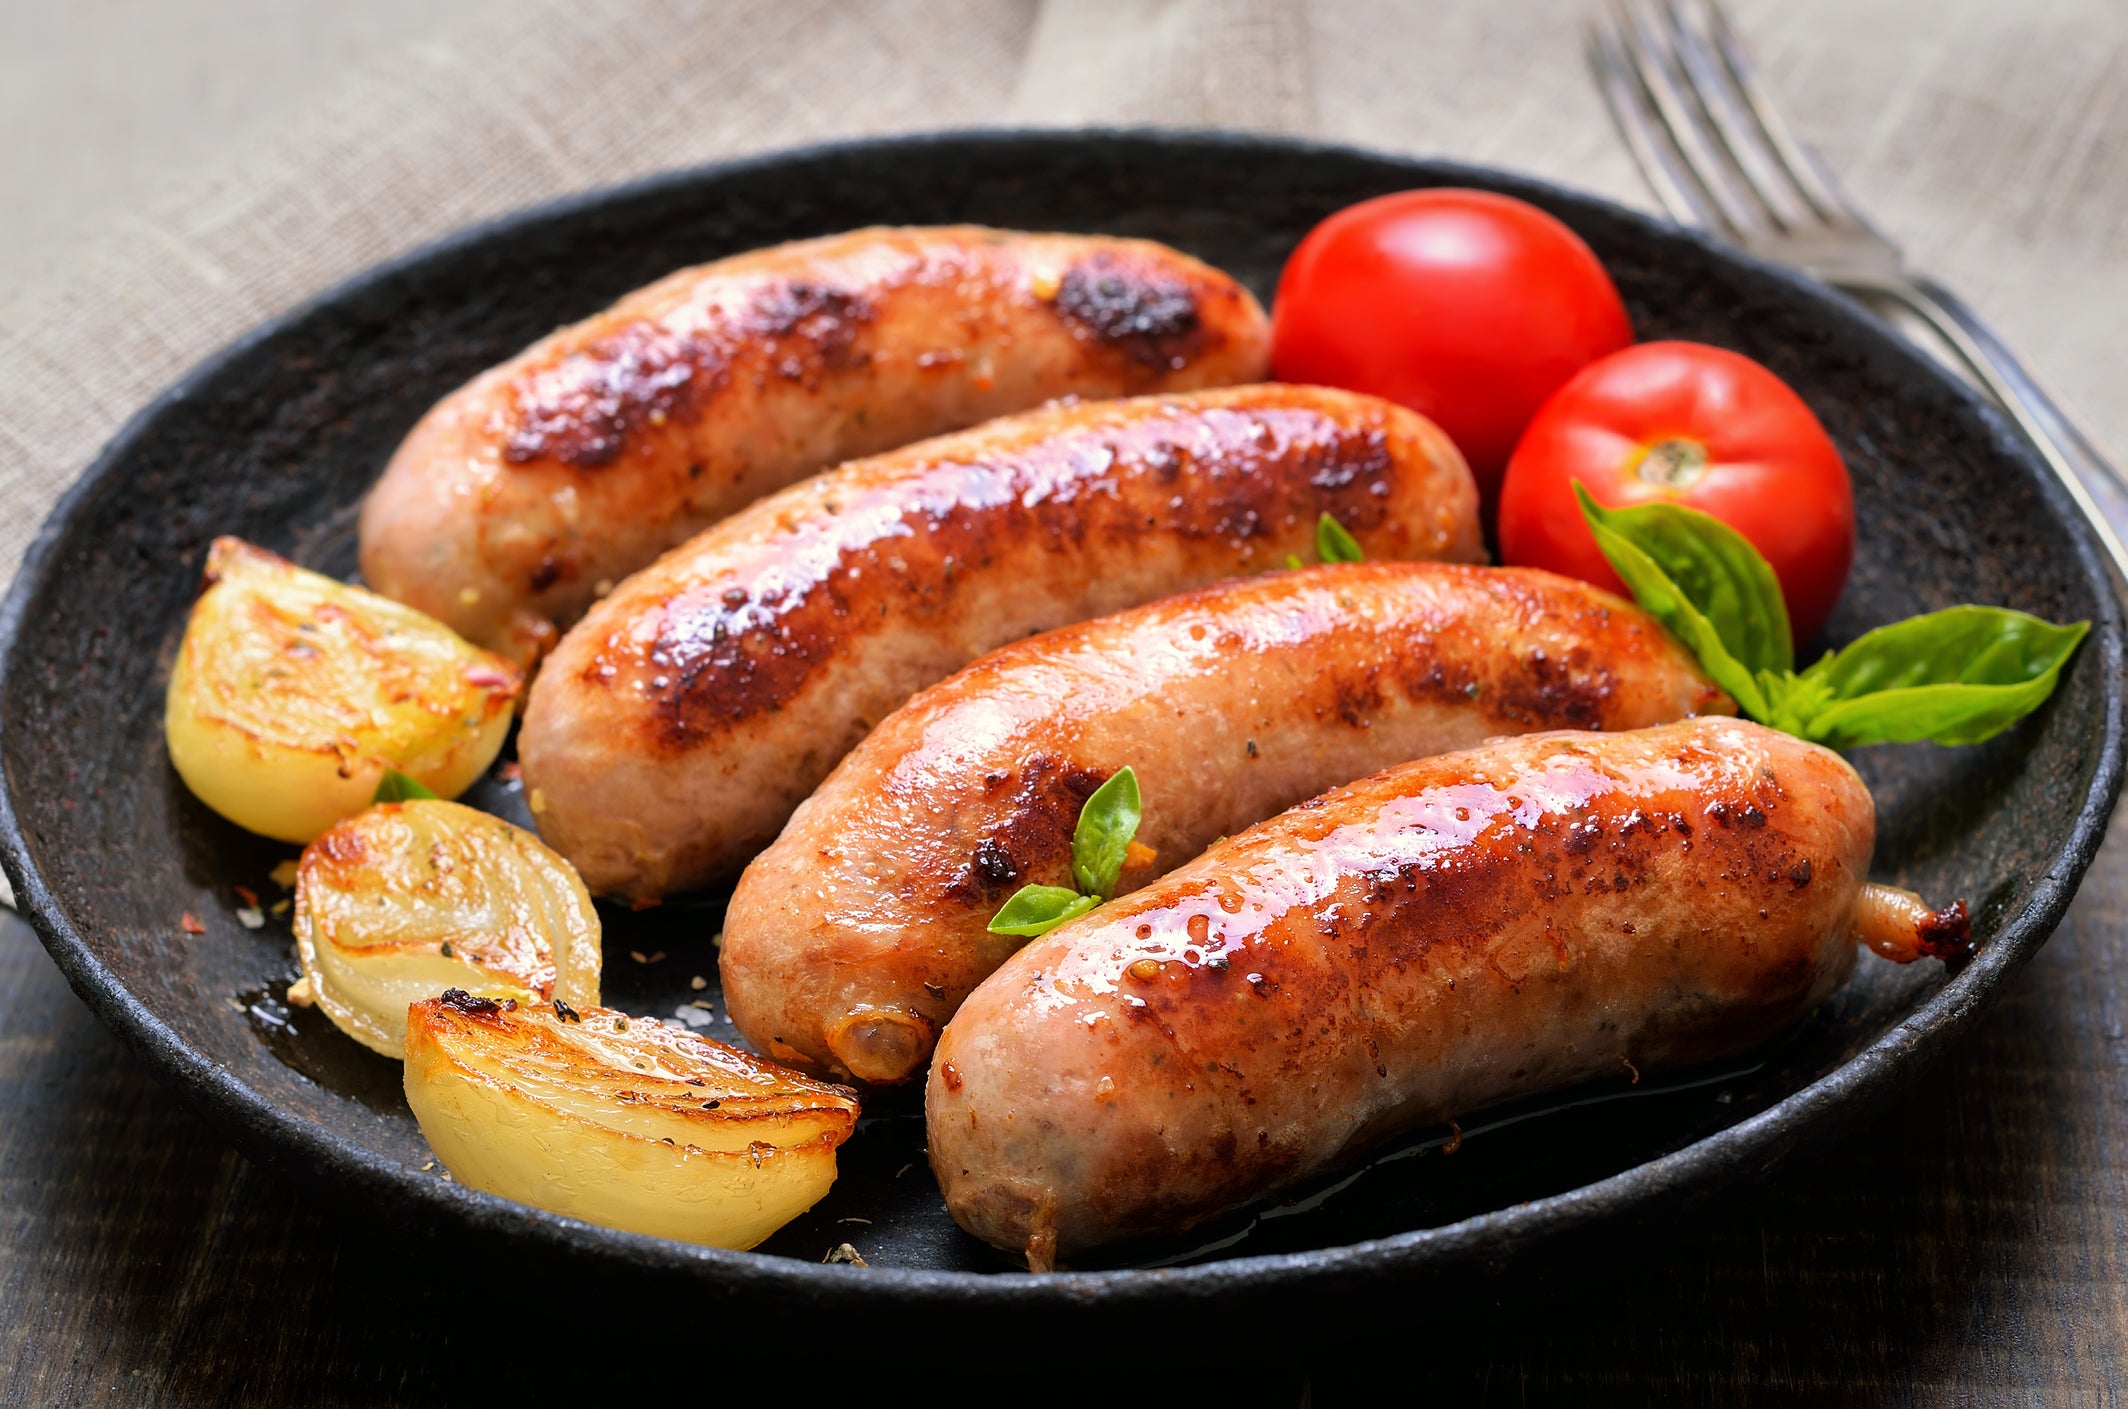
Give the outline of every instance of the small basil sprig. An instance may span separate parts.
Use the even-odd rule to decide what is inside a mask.
[[[1072,848],[1072,873],[1077,889],[1043,885],[1022,886],[995,914],[986,927],[991,933],[1035,937],[1098,906],[1112,895],[1142,817],[1141,797],[1133,768],[1125,767],[1105,781],[1084,803],[1075,827]]]
[[[1356,563],[1365,561],[1364,552],[1352,534],[1329,511],[1323,511],[1318,520],[1316,538],[1318,560],[1322,563]],[[1297,555],[1288,553],[1285,559],[1287,569],[1299,569],[1305,565]]]
[[[1324,563],[1358,563],[1364,561],[1364,553],[1354,536],[1327,510],[1320,515],[1317,526],[1316,543],[1319,560]]]
[[[2059,625],[2010,609],[1965,604],[1874,630],[1797,674],[1784,601],[1771,567],[1742,535],[1708,515],[1670,503],[1603,509],[1577,481],[1574,490],[1598,546],[1640,603],[1697,656],[1707,675],[1734,697],[1745,716],[1836,749],[1885,742],[1978,743],[2004,731],[2051,695],[2061,669],[2088,630],[2088,621]]]
[[[1073,877],[1081,892],[1105,900],[1111,896],[1142,817],[1141,797],[1133,768],[1126,766],[1108,779],[1086,800],[1075,828],[1072,851]]]
[[[393,803],[419,799],[436,799],[439,795],[408,775],[399,771],[387,769],[382,776],[373,797],[372,804]]]
[[[986,928],[992,933],[1028,937],[1034,937],[1093,909],[1101,903],[1099,897],[1082,894],[1068,887],[1029,885],[1021,888],[993,916]]]

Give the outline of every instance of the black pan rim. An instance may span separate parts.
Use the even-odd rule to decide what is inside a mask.
[[[189,1107],[253,1158],[452,1222],[629,1269],[680,1272],[722,1295],[827,1296],[882,1303],[1059,1309],[1216,1300],[1233,1293],[1321,1291],[1363,1277],[1413,1276],[1431,1267],[1482,1266],[1489,1251],[1556,1236],[1768,1172],[1808,1135],[1887,1094],[1958,1040],[2058,925],[2100,844],[2122,782],[2128,682],[2124,683],[2122,613],[2095,537],[2033,451],[1995,410],[1861,311],[1799,273],[1715,244],[1697,233],[1594,196],[1511,172],[1342,145],[1219,131],[1119,128],[1017,130],[980,128],[825,142],[667,172],[530,207],[460,230],[370,269],[263,323],[198,365],[132,417],[56,504],[24,557],[0,611],[0,696],[17,668],[17,639],[61,542],[165,411],[207,389],[224,370],[313,317],[430,262],[556,219],[748,171],[931,148],[986,147],[1224,152],[1268,150],[1404,168],[1418,185],[1479,184],[1600,211],[1656,240],[1686,241],[1781,285],[1943,383],[1992,429],[1996,450],[2026,469],[2052,513],[2071,528],[2079,566],[2099,604],[2089,645],[2101,653],[2103,741],[2066,847],[2026,901],[1969,966],[1868,1047],[1806,1088],[1716,1134],[1583,1187],[1443,1225],[1347,1245],[1156,1270],[1067,1271],[1041,1276],[839,1266],[701,1247],[589,1225],[426,1176],[281,1109],[192,1048],[99,962],[33,867],[11,782],[0,772],[0,861],[22,909],[76,993]]]

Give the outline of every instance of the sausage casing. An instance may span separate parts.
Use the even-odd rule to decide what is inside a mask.
[[[648,899],[729,876],[776,836],[793,811],[867,731],[915,692],[1011,640],[1313,553],[1319,514],[1334,513],[1373,559],[1480,558],[1475,484],[1454,446],[1425,418],[1375,398],[1317,388],[1265,385],[1105,403],[1055,406],[839,468],[763,501],[701,534],[602,600],[550,657],[531,690],[519,743],[525,782],[542,834],[598,891]]]
[[[1005,646],[913,698],[866,736],[743,875],[727,910],[720,967],[733,1022],[760,1051],[873,1082],[920,1074],[938,1031],[972,989],[1026,941],[986,930],[996,909],[1022,884],[1072,886],[1071,836],[1085,798],[1125,765],[1135,769],[1145,807],[1137,840],[1155,853],[1121,877],[1127,891],[1190,859],[1211,843],[1330,788],[1405,760],[1472,746],[1490,736],[1562,728],[1626,730],[1732,706],[1650,616],[1605,592],[1543,571],[1426,563],[1360,563],[1237,580]]]
[[[951,1211],[964,1228],[1039,1265],[1115,1238],[1178,1231],[1350,1160],[1390,1135],[1494,1103],[1611,1074],[1708,1060],[1750,1049],[1810,1010],[1850,973],[1856,948],[1848,933],[1874,841],[1874,805],[1854,770],[1830,751],[1740,720],[1705,718],[1624,734],[1540,733],[1401,766],[1318,798],[1217,846],[1166,878],[1034,940],[972,994],[942,1036],[927,1087],[928,1149]]]
[[[528,664],[609,585],[733,510],[823,467],[1070,395],[1104,397],[1258,381],[1267,369],[1268,323],[1255,298],[1228,276],[1167,247],[1139,240],[946,227],[871,229],[770,248],[678,272],[547,338],[442,400],[409,434],[365,503],[361,524],[361,566],[369,586],[437,617],[467,638]]]

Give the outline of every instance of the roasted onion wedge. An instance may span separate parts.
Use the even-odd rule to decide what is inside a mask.
[[[455,991],[414,1005],[408,1016],[404,1091],[428,1143],[455,1178],[469,1186],[599,1225],[725,1248],[750,1248],[823,1197],[836,1176],[836,1150],[853,1130],[859,1104],[849,1090],[804,1078],[739,1050],[659,1023],[593,1007],[566,1014],[554,1006],[500,1002]]]
[[[448,801],[421,800],[375,806],[329,828],[305,850],[298,867],[294,927],[299,956],[312,997],[342,1031],[395,1060],[404,1053],[408,1005],[448,989],[589,1009],[598,1003],[601,968],[600,925],[586,889],[571,867],[529,832],[477,810]]]
[[[404,772],[441,796],[456,796],[482,774],[504,742],[524,679],[515,665],[465,642],[440,623],[409,607],[309,571],[235,538],[223,537],[209,551],[203,592],[194,606],[170,681],[165,717],[168,750],[179,775],[203,802],[243,828],[302,843],[369,804],[386,769]]]

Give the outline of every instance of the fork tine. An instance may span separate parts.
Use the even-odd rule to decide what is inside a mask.
[[[1625,58],[1615,23],[1601,10],[1590,23],[1588,57],[1600,91],[1642,174],[1666,211],[1680,223],[1708,229],[1722,229],[1719,215],[1669,140]]]
[[[1665,37],[1647,19],[1644,9],[1633,0],[1613,0],[1626,56],[1672,142],[1716,209],[1731,238],[1746,244],[1768,232],[1768,216],[1753,196],[1738,189],[1740,177],[1730,156],[1708,129],[1678,79]]]
[[[1793,177],[1777,151],[1772,150],[1759,123],[1730,71],[1714,54],[1706,38],[1687,17],[1681,0],[1654,0],[1672,50],[1682,67],[1688,90],[1730,156],[1743,181],[1765,207],[1777,225],[1791,231],[1819,221],[1807,193]]]
[[[1811,206],[1830,224],[1870,228],[1824,167],[1794,133],[1760,81],[1748,53],[1717,0],[1701,0],[1710,36],[1765,140]]]

